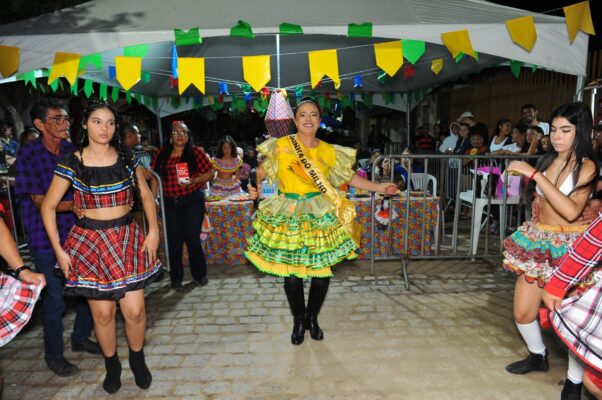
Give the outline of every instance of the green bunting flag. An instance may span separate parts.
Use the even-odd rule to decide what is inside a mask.
[[[146,84],[150,82],[151,78],[151,73],[146,71],[142,71],[141,74],[141,81]]]
[[[230,34],[230,36],[249,38],[249,39],[254,38],[254,33],[253,35],[252,29],[249,23],[242,20],[239,20],[237,24],[231,27]]]
[[[196,28],[192,28],[187,32],[180,29],[174,29],[175,42],[177,46],[183,46],[200,44],[202,43],[202,39],[199,32],[199,27],[194,27]]]
[[[33,70],[19,75],[17,75],[16,79],[19,80],[23,80],[25,85],[27,86],[28,84],[32,86],[33,88],[37,88],[35,70]]]
[[[136,100],[136,101],[139,105],[142,104],[142,95],[139,93],[132,93],[132,98]]]
[[[86,79],[84,82],[84,87],[83,89],[86,96],[86,98],[90,98],[90,96],[94,93],[93,86],[93,81],[89,80]]]
[[[388,77],[388,76],[386,72],[381,70],[378,74],[377,77],[378,82],[382,84],[383,84],[387,81]]]
[[[422,56],[425,52],[426,48],[426,45],[424,41],[404,39],[402,39],[402,45],[403,55],[411,64],[415,64]]]
[[[132,95],[130,91],[129,90],[125,92],[126,98],[127,103],[130,104],[131,104],[132,99]]]
[[[148,45],[146,44],[139,44],[141,45],[136,45],[125,47],[124,48],[123,55],[129,57],[138,57],[143,58],[146,54],[148,51]]]
[[[79,71],[84,70],[86,69],[89,64],[93,64],[97,70],[101,70],[102,68],[102,58],[101,53],[96,53],[88,55],[85,56],[81,56],[80,59],[78,69]]]
[[[348,32],[347,37],[353,37],[372,38],[372,23],[366,22],[362,24],[348,24]]]
[[[107,100],[108,96],[108,89],[107,84],[103,83],[101,83],[99,89],[99,98],[105,101]]]
[[[459,52],[455,58],[455,62],[457,63],[466,55],[462,52]],[[478,52],[476,51],[474,51],[475,56],[474,58],[478,63],[479,57]]]
[[[112,87],[111,97],[113,102],[115,103],[118,101],[119,95],[119,88],[117,87]]]
[[[365,105],[369,106],[369,107],[373,105],[373,96],[371,93],[363,92],[361,95],[363,101]]]
[[[78,94],[78,83],[79,79],[75,79],[74,83],[70,86],[70,92],[75,96],[79,95]]]
[[[341,107],[343,110],[347,107],[353,107],[352,101],[351,100],[351,96],[347,95],[344,95],[341,100]]]
[[[538,69],[540,68],[536,65],[534,64],[532,65],[531,66],[531,72],[534,73],[535,73],[537,69]]]
[[[518,79],[519,78],[522,64],[522,62],[514,60],[510,60],[510,66],[511,72],[514,77]]]
[[[302,34],[304,33],[300,25],[298,25],[285,22],[281,23],[279,28],[280,32],[281,35],[285,35]]]
[[[59,86],[60,80],[61,79],[56,79],[51,83],[49,85],[53,92],[56,92]]]

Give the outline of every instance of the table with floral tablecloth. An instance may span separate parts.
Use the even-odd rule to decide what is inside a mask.
[[[246,246],[246,239],[253,234],[252,219],[254,210],[252,201],[239,202],[225,201],[206,202],[207,212],[213,229],[209,234],[203,245],[208,264],[222,264],[231,265],[247,263],[244,253]],[[428,197],[424,198],[410,198],[409,228],[410,233],[408,246],[410,255],[417,255],[421,253],[422,241],[422,231],[424,228],[424,254],[429,254],[434,241],[434,232],[437,220],[438,198]],[[370,255],[370,246],[371,220],[372,216],[370,198],[355,199],[358,219],[362,227],[360,259],[368,259]],[[392,231],[392,254],[403,254],[404,241],[406,198],[394,198],[391,205],[399,217],[393,222]],[[375,235],[376,240],[375,257],[388,255],[389,237],[387,229],[378,224]]]
[[[408,228],[410,234],[408,240],[408,252],[404,251],[405,245],[405,221],[407,201],[407,197],[396,197],[392,199],[391,208],[399,216],[393,221],[391,241],[392,246],[391,250],[392,254],[420,255],[422,248],[422,233],[424,229],[424,254],[431,254],[438,214],[437,216],[439,199],[434,197],[411,197]],[[355,199],[357,206],[357,218],[362,227],[360,260],[370,258],[372,210],[370,198]],[[389,255],[388,251],[390,242],[388,230],[386,226],[377,223],[375,230],[375,257],[381,257]],[[376,203],[377,209],[381,204],[377,198]]]

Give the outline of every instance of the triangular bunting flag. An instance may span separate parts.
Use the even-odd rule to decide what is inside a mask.
[[[174,78],[178,78],[178,57],[176,45],[175,43],[172,44],[171,59],[171,69],[172,75],[170,75]]]
[[[436,59],[432,61],[431,65],[431,69],[434,74],[437,75],[440,73],[443,67],[443,59]]]
[[[108,76],[109,80],[111,80],[115,79],[116,75],[116,70],[115,66],[108,66]]]
[[[191,29],[187,32],[180,29],[174,29],[175,43],[176,45],[181,46],[194,45],[202,43],[202,39],[200,35],[199,29],[200,28],[196,27]]]
[[[133,87],[141,78],[141,74],[142,58],[137,57],[115,56],[116,68],[116,78],[123,88],[123,89],[127,91]]]
[[[129,104],[131,104],[132,99],[132,95],[130,91],[126,91],[126,102]]]
[[[83,89],[86,96],[86,98],[90,98],[90,96],[94,93],[93,86],[93,81],[89,80],[86,79],[84,82],[84,89]]]
[[[304,34],[302,33],[304,33],[300,25],[298,25],[284,22],[280,24],[279,29],[281,35]]]
[[[242,57],[243,71],[245,81],[249,83],[256,92],[260,91],[271,80],[270,59],[270,55],[260,55],[258,56],[248,56]]]
[[[511,72],[514,77],[518,79],[519,78],[522,64],[522,62],[514,60],[510,60],[510,66]]]
[[[106,101],[108,97],[108,88],[106,84],[102,83],[101,82],[99,89],[99,98],[102,100]]]
[[[413,65],[407,65],[403,67],[403,75],[404,79],[407,79],[415,76],[415,70]]]
[[[242,37],[247,38],[254,38],[255,35],[252,31],[251,25],[247,22],[242,20],[239,20],[237,24],[231,27],[230,32],[230,36]]]
[[[55,92],[58,88],[60,81],[58,78],[51,83],[49,85],[54,93]]]
[[[36,77],[35,70],[34,70],[18,75],[17,78],[19,80],[23,80],[25,85],[27,86],[28,84],[35,88],[37,88]]]
[[[73,85],[77,78],[78,68],[80,60],[80,55],[75,53],[56,52],[55,55],[53,64],[48,80],[50,83],[62,76],[63,76],[68,80],[71,85]]]
[[[468,30],[464,29],[464,30],[455,31],[451,32],[441,33],[441,37],[444,44],[450,52],[454,58],[461,52],[465,54],[465,55],[469,55],[476,59],[476,56],[469,37]]]
[[[205,58],[179,58],[179,86],[179,94],[182,94],[192,83],[201,93],[205,93]]]
[[[140,45],[136,45],[124,47],[123,53],[125,53],[123,55],[127,57],[138,57],[143,58],[146,54],[148,51],[148,45],[146,44],[138,44]]]
[[[101,70],[102,68],[102,57],[101,53],[96,53],[88,55],[85,56],[81,56],[80,59],[78,69],[80,71],[85,70],[89,64],[93,64],[96,68],[97,70]]]
[[[531,51],[537,39],[537,35],[533,16],[525,16],[519,18],[508,20],[505,23],[508,31],[513,42],[519,45],[529,52]]]
[[[151,75],[150,72],[146,71],[142,71],[141,74],[141,81],[146,84],[147,83],[149,83],[151,79]]]
[[[374,48],[376,61],[376,65],[386,72],[391,77],[396,74],[399,69],[403,64],[402,42],[398,40],[396,41],[374,44]]]
[[[426,48],[426,44],[424,41],[404,39],[403,38],[402,43],[403,55],[410,63],[415,64],[422,56],[425,52]]]
[[[591,35],[595,35],[595,32],[592,20],[590,8],[588,0],[580,3],[569,6],[563,8],[565,15],[566,22],[570,43],[572,44],[577,34],[580,30]]]
[[[8,46],[0,46],[0,60],[3,60],[0,63],[0,73],[5,79],[18,71],[20,63],[20,50],[18,47]]]
[[[340,81],[338,65],[338,59],[336,49],[329,50],[313,51],[308,53],[312,89],[315,88],[322,78],[325,75],[332,79],[337,89],[340,85]]]
[[[78,79],[75,79],[74,83],[70,85],[70,93],[75,96],[79,95],[78,94]]]
[[[366,22],[362,24],[353,24],[355,23],[348,24],[348,32],[347,37],[353,37],[372,38],[372,23]]]

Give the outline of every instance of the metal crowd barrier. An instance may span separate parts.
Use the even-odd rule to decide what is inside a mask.
[[[401,260],[401,271],[406,289],[410,288],[407,269],[410,260],[421,259],[469,259],[498,258],[500,255],[509,217],[514,219],[513,228],[519,227],[522,222],[522,209],[530,210],[522,176],[520,176],[520,196],[508,197],[508,175],[506,169],[507,164],[514,160],[535,160],[538,156],[516,155],[485,155],[396,154],[381,156],[375,160],[372,169],[372,180],[379,179],[376,169],[382,159],[390,158],[392,162],[391,175],[383,180],[392,182],[401,164],[407,172],[406,184],[400,198],[405,204],[405,214],[399,216],[404,224],[403,244],[401,253],[394,253],[392,239],[393,235],[391,219],[387,226],[388,244],[387,255],[375,257],[376,221],[374,215],[376,211],[376,194],[371,194],[371,230],[370,269],[374,276],[375,261],[390,260]],[[421,221],[421,230],[417,233],[420,241],[420,249],[418,253],[410,251],[409,241],[416,242],[416,236],[410,237],[409,226],[411,201],[415,209],[418,204]],[[436,219],[431,246],[427,246],[426,237],[427,199],[437,201]],[[496,197],[496,188],[492,172],[487,175],[486,185],[482,184],[485,180],[482,176],[496,167],[503,171],[500,186],[502,196]],[[499,235],[496,240],[491,241],[490,220],[500,215],[499,228]],[[471,209],[467,227],[460,217],[462,207],[467,207]],[[437,182],[435,189],[429,190],[428,180]],[[412,192],[412,182],[416,189],[422,189],[421,193]],[[451,221],[446,221],[445,214],[452,216]],[[497,244],[494,249],[490,249],[493,242]]]

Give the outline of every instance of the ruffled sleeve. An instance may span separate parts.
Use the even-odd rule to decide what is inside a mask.
[[[57,164],[54,170],[54,174],[68,180],[68,181],[73,182],[77,175],[79,161],[73,152],[69,152],[62,157]]]
[[[273,184],[277,180],[278,162],[278,148],[277,138],[270,138],[258,145],[257,150],[264,158],[261,165],[265,172],[268,183]]]
[[[340,187],[343,183],[347,183],[351,180],[355,173],[353,166],[356,161],[356,154],[357,150],[352,148],[335,145],[333,145],[335,154],[335,163],[330,169],[328,175],[328,180],[336,187]]]

